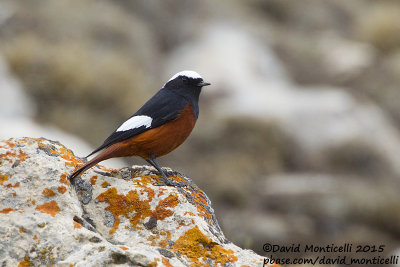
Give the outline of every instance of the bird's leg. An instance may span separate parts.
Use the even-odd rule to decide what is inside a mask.
[[[161,168],[155,160],[156,159],[151,158],[153,159],[145,160],[149,163],[159,171],[162,175],[162,180],[163,180],[165,184],[167,184],[169,179],[167,178],[165,174]]]
[[[156,159],[155,155],[153,154],[151,154],[149,160],[145,160],[149,163],[159,171],[162,175],[162,179],[165,184],[165,185],[169,186],[184,187],[185,185],[184,183],[174,182],[167,178],[164,172],[160,166],[158,164],[155,159]]]

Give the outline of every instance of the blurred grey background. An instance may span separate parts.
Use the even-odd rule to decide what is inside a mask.
[[[228,238],[242,247],[250,248],[263,255],[263,243],[286,244],[300,243],[386,245],[384,255],[390,255],[399,246],[400,234],[400,1],[346,0],[304,0],[194,1],[150,0],[146,1],[44,0],[28,1],[0,0],[0,138],[23,136],[44,137],[60,141],[80,156],[85,156],[131,115],[176,72],[186,69],[198,71],[212,86],[204,88],[200,104],[200,118],[191,137],[177,150],[160,160],[160,164],[180,171],[190,177],[210,196],[222,228]],[[140,158],[109,163],[121,167],[130,164],[145,164]]]

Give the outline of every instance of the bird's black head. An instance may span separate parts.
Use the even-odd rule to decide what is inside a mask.
[[[185,70],[187,71],[182,71],[172,76],[170,80],[165,84],[163,88],[173,91],[178,94],[189,97],[194,97],[198,98],[199,95],[203,86],[207,86],[211,84],[206,82],[205,82],[201,76],[197,73],[193,71]]]

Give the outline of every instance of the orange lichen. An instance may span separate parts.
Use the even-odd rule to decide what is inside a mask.
[[[4,182],[8,181],[8,175],[4,175],[0,174],[0,184],[1,186]]]
[[[90,181],[91,185],[95,185],[96,183],[96,181],[98,177],[96,176],[94,176],[90,178]]]
[[[33,265],[30,261],[28,257],[26,257],[21,261],[19,262],[18,267],[24,267],[33,266]]]
[[[75,221],[73,221],[73,223],[74,229],[78,229],[82,228],[82,225],[79,223]]]
[[[20,152],[18,156],[19,160],[21,161],[25,161],[26,159],[26,155],[20,148],[19,152]]]
[[[57,152],[61,155],[59,156],[68,162],[65,162],[65,166],[73,166],[82,165],[82,161],[73,154],[72,151],[62,146],[62,147],[59,148]]]
[[[157,239],[159,239],[159,236],[157,235],[152,235],[154,236],[149,236],[147,240],[151,242],[151,246],[155,246],[157,245],[156,240]]]
[[[195,216],[195,214],[193,212],[187,211],[183,213],[185,214],[183,215],[188,215]]]
[[[151,246],[157,246],[161,247],[166,248],[169,246],[169,241],[171,238],[171,234],[170,232],[162,231],[160,233],[150,236],[147,240],[151,242]],[[165,238],[161,240],[160,239],[165,236]],[[159,240],[161,241],[158,241]]]
[[[193,197],[193,202],[200,216],[202,216],[207,222],[212,223],[213,221],[212,214],[209,209],[209,206],[207,202],[207,197],[203,191],[196,186],[189,186],[182,189],[188,192],[187,193]],[[158,176],[152,176],[143,176],[138,179],[134,179],[133,182],[138,182],[140,181],[143,186],[154,183],[154,178],[158,179]],[[172,175],[168,178],[181,182],[188,182],[184,178],[177,175]],[[156,195],[159,197],[164,194],[165,189],[160,188],[160,192]],[[187,214],[195,216],[192,212]]]
[[[177,229],[179,229],[183,226],[187,226],[190,224],[186,224],[182,221],[179,221],[179,225],[178,225]]]
[[[215,265],[220,264],[221,266],[227,263],[234,263],[239,259],[234,255],[234,251],[230,249],[225,249],[203,233],[200,230],[197,225],[194,228],[190,229],[176,241],[172,247],[174,251],[187,256],[192,262],[192,266],[210,266],[206,261],[208,258],[214,261]]]
[[[105,208],[115,216],[115,222],[109,233],[112,234],[118,229],[120,221],[119,216],[123,215],[125,218],[129,219],[132,229],[138,229],[138,224],[146,218],[155,218],[158,220],[162,220],[172,215],[174,211],[170,209],[174,207],[179,203],[177,196],[171,195],[159,202],[154,211],[152,211],[149,203],[153,198],[155,194],[153,190],[149,188],[144,188],[139,192],[142,193],[147,192],[147,200],[140,200],[140,196],[138,192],[133,190],[129,191],[127,195],[119,195],[116,188],[111,188],[98,196],[97,199],[101,202],[106,202],[110,205]]]
[[[10,184],[4,185],[8,188],[19,188],[20,187],[20,183],[18,182],[16,183],[13,185],[14,184]]]
[[[35,209],[43,213],[45,213],[50,214],[53,218],[60,210],[60,209],[57,202],[55,201],[50,201],[52,202],[43,203],[45,204],[36,207]]]
[[[58,192],[62,194],[64,194],[67,190],[68,189],[64,186],[59,186],[57,189]]]
[[[189,193],[193,198],[194,203],[199,214],[210,223],[212,222],[212,215],[207,208],[208,206],[208,204],[206,200],[206,196],[204,192],[197,187],[193,187],[189,192]],[[185,188],[184,190],[190,190],[186,188]]]
[[[110,174],[114,174],[118,173],[118,170],[110,168],[106,168],[105,166],[99,165],[98,166],[101,170],[105,172],[109,172]]]
[[[8,161],[8,162],[13,163],[13,162],[15,159],[20,161],[21,162],[26,160],[26,155],[20,148],[18,152],[10,150],[2,154],[0,154],[0,158],[1,158]]]
[[[120,246],[121,249],[123,250],[127,250],[130,249],[124,246]]]
[[[68,184],[67,178],[66,178],[68,174],[67,173],[63,173],[60,177],[60,178],[59,182],[63,184],[67,184],[66,185]]]
[[[181,182],[186,183],[187,181],[182,177],[178,175],[169,175],[168,178],[174,180],[176,182]]]
[[[100,185],[104,188],[105,188],[111,185],[110,184],[110,183],[106,181],[105,181]]]
[[[26,229],[22,227],[19,228],[19,233],[25,233],[26,231]]]
[[[12,211],[17,211],[14,209],[10,208],[7,208],[0,210],[0,213],[7,214]]]
[[[159,194],[158,192],[157,197],[159,197],[163,195],[166,190],[161,188],[159,191]]]
[[[14,197],[18,196],[17,195],[16,192],[13,192],[12,195]]]
[[[117,230],[119,226],[120,220],[119,216],[123,215],[129,220],[133,228],[135,228],[141,220],[147,217],[151,214],[150,208],[150,204],[146,201],[139,201],[139,194],[135,191],[129,191],[127,195],[119,195],[116,188],[111,188],[99,195],[97,198],[100,202],[106,202],[110,205],[105,209],[112,213],[115,217],[115,221],[113,226],[110,231],[110,234],[112,234]],[[129,215],[135,211],[133,216]]]
[[[155,210],[152,214],[152,217],[156,217],[158,220],[162,220],[173,215],[173,210],[166,208],[173,208],[178,205],[179,201],[176,195],[169,195],[169,196],[159,202]]]
[[[150,183],[150,185],[154,182],[153,177],[154,176],[142,176],[137,179],[131,181],[136,182],[140,182],[140,184],[145,185],[149,185]],[[155,175],[154,177],[156,177]]]
[[[154,198],[155,194],[154,190],[148,187],[145,187],[141,189],[140,192],[141,193],[146,192],[148,197],[148,201],[150,202]]]
[[[42,192],[42,196],[43,195],[47,197],[51,197],[55,196],[55,193],[52,189],[48,188],[44,188]]]
[[[165,231],[161,232],[159,236],[157,237],[165,236],[165,238],[158,243],[158,246],[165,248],[167,248],[169,245],[169,241],[171,238],[171,233],[169,232],[163,232]]]
[[[10,139],[6,141],[6,142],[11,149],[13,147],[16,146],[14,142],[13,144],[11,141],[13,139]]]
[[[163,262],[164,266],[169,267],[173,267],[173,265],[171,265],[171,264],[167,258],[163,257],[162,258],[162,264]]]
[[[37,235],[34,235],[33,238],[33,240],[37,241],[38,239]]]

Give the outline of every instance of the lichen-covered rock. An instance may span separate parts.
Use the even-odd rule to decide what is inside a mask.
[[[96,166],[75,181],[75,186],[70,184],[67,177],[83,161],[59,143],[44,139],[22,138],[0,141],[0,265],[5,266],[49,265],[66,266],[100,266],[118,264],[141,266],[262,266],[263,258],[251,251],[241,249],[227,240],[219,227],[207,196],[189,179],[169,170],[169,178],[186,184],[180,188],[158,185],[161,181],[152,168],[136,166],[117,170]]]

